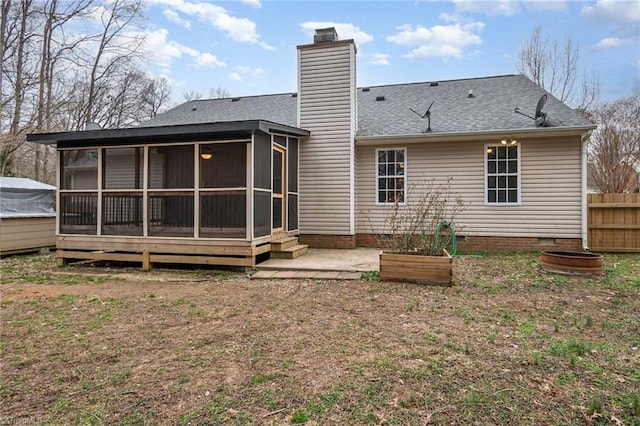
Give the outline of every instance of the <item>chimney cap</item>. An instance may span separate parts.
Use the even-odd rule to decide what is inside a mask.
[[[316,29],[314,37],[314,43],[327,42],[333,42],[338,41],[338,35],[335,27],[327,27],[329,28]]]

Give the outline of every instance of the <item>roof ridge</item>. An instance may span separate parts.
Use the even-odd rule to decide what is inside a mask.
[[[218,101],[238,99],[249,98],[253,98],[273,96],[287,96],[296,95],[298,92],[282,92],[284,93],[263,94],[255,95],[233,96],[226,97],[222,98],[216,98],[196,99],[184,101],[183,103],[179,104],[180,105],[191,102],[199,102]]]
[[[499,75],[480,77],[474,77],[454,79],[442,80],[434,80],[418,82],[401,83],[385,84],[381,85],[363,86],[358,87],[358,89],[367,88],[392,87],[395,86],[403,86],[418,85],[436,83],[444,83],[465,81],[478,80],[483,80],[499,78],[512,77],[517,77],[523,74],[505,74],[503,75]]]

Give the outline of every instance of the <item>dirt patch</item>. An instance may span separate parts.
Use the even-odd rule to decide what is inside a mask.
[[[471,424],[640,423],[640,300],[640,256],[605,256],[605,276],[587,279],[542,273],[536,253],[455,258],[455,287],[443,288],[371,281],[294,280],[269,281],[251,280],[245,275],[205,270],[155,270],[145,273],[131,268],[55,267],[53,256],[30,256],[1,259],[2,373],[0,420],[7,423],[30,420],[60,424]]]

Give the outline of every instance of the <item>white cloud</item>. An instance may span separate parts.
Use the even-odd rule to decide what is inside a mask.
[[[371,57],[371,59],[370,63],[378,65],[390,65],[389,59],[390,55],[389,54],[377,53],[373,53],[366,56]]]
[[[634,40],[630,38],[623,38],[609,37],[601,40],[592,47],[595,49],[607,49],[614,48],[634,43]]]
[[[316,29],[335,27],[339,39],[343,40],[354,39],[357,45],[361,45],[374,40],[373,36],[363,31],[358,27],[352,24],[346,23],[341,23],[326,21],[310,21],[299,24],[312,41]]]
[[[256,24],[252,21],[246,18],[238,18],[231,15],[227,10],[220,6],[211,3],[199,1],[177,0],[148,0],[149,4],[161,5],[177,13],[179,12],[186,15],[196,17],[199,21],[207,23],[211,25],[215,28],[224,32],[226,36],[235,41],[258,45],[269,50],[273,50],[273,47],[262,41],[256,31]]]
[[[181,58],[185,55],[193,58],[192,66],[221,67],[227,66],[224,62],[218,60],[213,54],[207,53],[202,53],[197,50],[173,41],[167,40],[168,31],[162,28],[160,29],[146,32],[145,45],[145,49],[152,63],[164,68],[169,68],[174,60]]]
[[[428,56],[461,58],[465,53],[465,48],[475,45],[482,45],[482,40],[476,33],[481,32],[484,27],[484,23],[480,22],[475,22],[466,24],[437,25],[429,28],[418,26],[405,25],[398,27],[399,33],[395,35],[387,37],[388,41],[405,46],[418,46],[405,55],[407,58],[416,58]]]
[[[511,0],[478,1],[478,0],[454,0],[455,8],[457,12],[464,13],[470,12],[471,13],[481,13],[492,16],[500,15],[507,16],[511,16],[520,12],[520,6],[519,2]]]
[[[206,52],[204,53],[199,53],[193,56],[194,58],[194,65],[197,66],[216,68],[224,67],[227,65],[218,59],[215,55]]]
[[[234,69],[237,71],[229,74],[229,78],[233,80],[239,81],[243,81],[245,76],[256,78],[261,76],[265,74],[265,70],[259,67],[257,68],[252,68],[248,66],[236,66]]]
[[[243,4],[244,3],[247,4],[255,8],[261,8],[262,6],[261,1],[259,0],[241,0]]]
[[[168,32],[165,28],[152,31],[148,31],[146,34],[145,43],[145,49],[147,54],[152,62],[162,67],[169,67],[174,59],[181,57],[189,48],[174,41],[167,41]]]
[[[541,11],[545,10],[554,11],[558,12],[567,10],[567,4],[565,1],[557,0],[524,0],[523,2],[526,8],[530,10],[534,10]]]
[[[611,24],[619,28],[627,27],[637,33],[637,26],[640,22],[640,2],[634,1],[606,0],[598,0],[594,5],[587,5],[582,8],[582,13],[586,16],[595,19],[599,22],[603,22]]]
[[[454,0],[455,10],[454,14],[443,13],[439,17],[448,22],[460,22],[462,19],[461,15],[466,13],[473,14],[482,14],[490,16],[513,16],[522,12],[523,6],[528,10],[541,11],[547,10],[552,11],[563,11],[567,9],[567,5],[566,1],[560,0],[484,0]]]
[[[170,22],[177,24],[187,29],[191,29],[191,22],[184,20],[174,11],[170,9],[164,9],[162,13]]]

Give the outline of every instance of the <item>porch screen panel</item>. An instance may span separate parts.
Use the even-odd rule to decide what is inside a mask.
[[[271,193],[267,191],[254,191],[254,237],[261,237],[270,235],[271,231],[271,206],[272,204]]]
[[[293,231],[298,229],[298,154],[299,144],[297,138],[288,138],[287,177],[287,191],[287,231]]]
[[[287,147],[287,138],[284,136],[279,136],[275,135],[273,141],[274,139],[274,142],[282,146],[283,147]]]
[[[148,234],[151,236],[161,236],[194,237],[194,198],[192,193],[152,193],[148,195],[149,203],[148,207],[149,221],[149,227]]]
[[[104,189],[142,189],[143,161],[143,149],[140,147],[132,148],[108,148],[103,150],[103,173],[104,177],[103,184]]]
[[[246,238],[246,191],[242,190],[240,191],[218,191],[201,194],[200,199],[200,237],[207,238]]]
[[[298,140],[294,138],[289,138],[288,159],[287,158],[288,168],[288,188],[287,188],[289,192],[298,193]]]
[[[298,196],[294,194],[289,194],[287,202],[288,204],[287,217],[288,215],[287,227],[288,231],[298,230]]]
[[[272,150],[271,135],[257,134],[254,137],[254,188],[253,195],[254,203],[253,236],[256,238],[267,236],[271,234],[272,208],[271,192],[272,184],[271,170],[272,164]]]
[[[225,143],[200,145],[200,188],[234,188],[247,186],[246,177],[246,163],[247,143]],[[207,159],[203,158],[204,154]]]
[[[149,188],[154,189],[194,189],[194,145],[177,145],[175,146],[162,146],[154,147],[150,150],[149,173]]]
[[[78,234],[97,235],[98,175],[98,149],[78,149],[76,150],[60,150],[60,204],[57,208],[59,219],[59,232],[63,234]]]
[[[264,189],[271,189],[271,159],[272,153],[270,137],[267,135],[256,135],[254,138],[254,187]]]
[[[104,193],[102,199],[102,234],[107,235],[116,235],[139,236],[143,235],[143,198],[142,194],[128,193]]]
[[[76,150],[60,150],[60,164],[61,186],[60,190],[97,190],[98,186],[98,151],[95,149],[80,149]]]
[[[93,193],[75,193],[60,193],[60,200],[59,212],[60,220],[60,232],[64,234],[86,234],[95,235],[97,232],[97,194]]]

